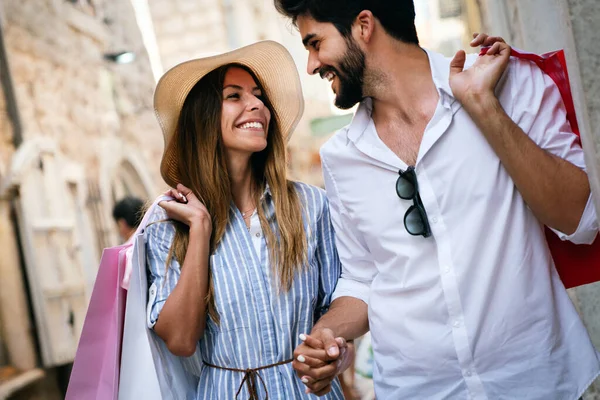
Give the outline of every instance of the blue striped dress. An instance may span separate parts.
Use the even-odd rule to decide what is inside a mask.
[[[308,236],[308,267],[296,277],[290,291],[279,291],[276,287],[277,278],[268,263],[268,251],[264,237],[258,253],[239,210],[233,204],[230,211],[230,220],[222,241],[210,259],[214,283],[216,308],[220,315],[220,326],[209,319],[195,360],[200,370],[197,399],[235,399],[244,373],[216,369],[201,365],[200,357],[210,364],[237,369],[255,368],[291,359],[295,348],[299,343],[298,334],[310,332],[314,323],[327,309],[341,269],[334,242],[334,233],[331,225],[327,200],[322,189],[296,182],[295,186],[303,206],[304,226]],[[154,325],[167,298],[176,285],[180,274],[180,264],[174,259],[166,273],[166,260],[175,232],[174,226],[166,221],[150,225],[146,230],[147,240],[146,248],[150,282],[156,289],[154,300],[150,306],[148,319],[149,327]],[[305,395],[305,387],[295,374],[292,365],[287,364],[259,371],[268,391],[269,399],[315,399],[314,395]],[[274,214],[274,208],[268,187],[263,197],[263,205],[267,219]],[[337,378],[325,399],[344,399]],[[153,222],[167,219],[163,208],[156,207],[149,221]],[[264,398],[266,393],[257,378],[259,398]],[[245,384],[238,399],[247,399],[249,395]]]

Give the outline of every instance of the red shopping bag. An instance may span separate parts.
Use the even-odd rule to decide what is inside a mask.
[[[558,273],[566,289],[594,282],[600,281],[600,237],[596,239],[591,245],[577,245],[567,241],[562,241],[550,229],[546,228],[546,238]],[[511,56],[528,60],[533,62],[554,81],[558,88],[566,108],[567,116],[573,131],[578,137],[580,136],[570,85],[564,51],[560,50],[540,55],[522,52],[512,49]],[[480,56],[487,52],[487,47],[481,50]]]

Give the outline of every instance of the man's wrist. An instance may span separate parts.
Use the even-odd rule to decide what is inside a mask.
[[[310,335],[313,336],[314,336],[324,330],[327,329],[333,332],[331,329],[323,326],[315,325],[312,329]]]
[[[467,96],[465,100],[461,101],[462,106],[473,119],[486,118],[495,113],[503,110],[499,100],[497,98],[493,93],[474,93]]]

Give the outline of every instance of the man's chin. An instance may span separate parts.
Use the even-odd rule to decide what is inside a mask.
[[[362,90],[359,89],[359,86],[353,85],[345,85],[343,88],[340,81],[340,86],[335,94],[334,104],[337,108],[345,110],[349,109],[353,107],[363,99]]]
[[[334,104],[337,108],[345,110],[349,109],[353,107],[358,103],[362,100],[361,99],[349,98],[344,98],[336,95],[335,99]]]

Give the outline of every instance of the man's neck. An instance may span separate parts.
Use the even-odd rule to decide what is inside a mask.
[[[430,113],[431,105],[438,102],[438,94],[434,83],[427,53],[421,48],[417,46],[394,42],[396,43],[382,43],[377,51],[372,51],[373,57],[370,64],[370,70],[365,77],[365,94],[373,99],[373,109],[377,116],[385,119],[393,117],[400,118],[409,124],[415,116]]]

